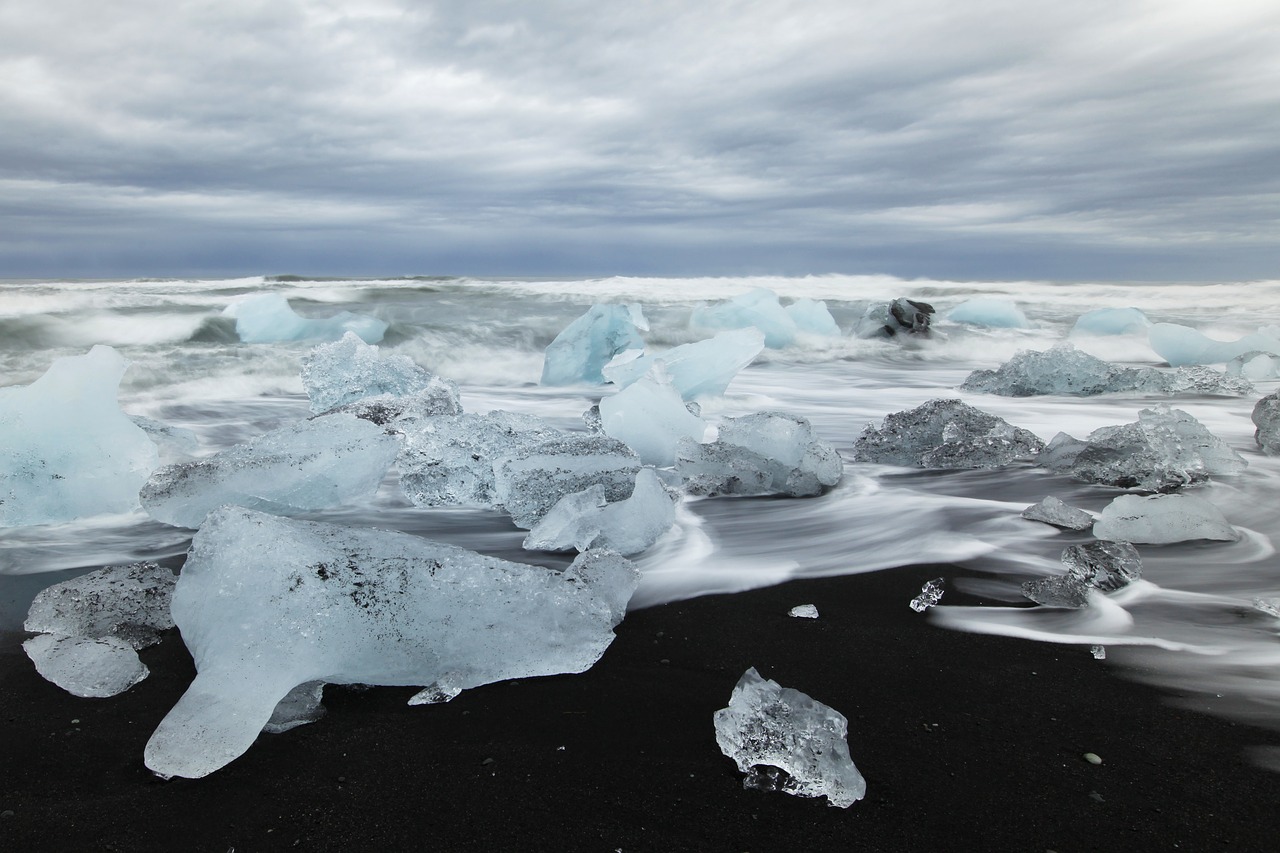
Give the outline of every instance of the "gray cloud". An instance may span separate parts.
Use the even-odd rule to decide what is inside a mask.
[[[269,272],[542,274],[873,271],[957,277],[1273,278],[1280,258],[1280,13],[1271,2],[983,2],[960,5],[932,0],[684,3],[315,1],[189,3],[48,1],[0,8],[0,276]]]

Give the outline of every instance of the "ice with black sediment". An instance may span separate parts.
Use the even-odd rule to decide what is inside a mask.
[[[1251,412],[1251,419],[1255,427],[1255,442],[1264,454],[1271,456],[1280,455],[1280,390],[1267,395],[1258,400]]]
[[[733,495],[778,494],[799,497],[819,495],[840,482],[844,466],[834,447],[819,438],[806,418],[782,412],[761,412],[744,416],[726,418],[720,423],[717,440],[704,444],[685,439],[678,444],[675,465],[691,495]]]
[[[23,648],[42,677],[75,696],[86,698],[104,698],[118,695],[146,678],[150,672],[127,642],[113,637],[93,638],[52,634],[40,634],[23,642]]]
[[[583,671],[595,663],[611,641],[639,577],[633,565],[619,555],[595,550],[581,555],[563,572],[502,560],[402,533],[279,518],[239,507],[221,507],[210,514],[196,535],[173,597],[172,614],[193,657],[198,674],[187,691],[156,729],[145,749],[146,766],[161,776],[201,777],[215,771],[245,752],[270,720],[280,701],[299,685],[316,681],[378,685],[430,685],[443,678],[459,690],[506,679]]]
[[[558,436],[514,450],[503,455],[494,466],[494,503],[508,513],[517,526],[530,530],[565,496],[599,486],[607,501],[622,501],[630,497],[642,462],[627,444],[609,436],[563,433]]]
[[[546,348],[541,379],[541,385],[554,386],[581,384],[604,384],[606,380],[602,370],[614,357],[629,351],[643,351],[644,342],[641,332],[649,328],[639,304],[596,304],[564,328]]]
[[[1039,502],[1024,509],[1021,514],[1022,518],[1042,522],[1060,528],[1079,531],[1087,530],[1094,525],[1094,518],[1090,513],[1068,504],[1053,496],[1047,496]]]
[[[866,782],[851,758],[847,742],[848,718],[806,694],[762,677],[753,666],[745,672],[734,688],[728,706],[715,712],[713,719],[718,746],[746,775],[743,788],[782,792],[805,797],[827,797],[829,806],[846,808],[865,796]]]
[[[565,495],[533,527],[523,543],[524,549],[551,551],[587,550],[601,547],[630,557],[651,547],[675,522],[675,506],[679,496],[668,491],[652,468],[642,468],[636,476],[631,495],[622,501],[608,502],[605,485],[596,484],[583,491]]]
[[[1236,474],[1246,468],[1248,462],[1187,412],[1164,405],[1141,410],[1135,423],[1098,428],[1083,441],[1061,433],[1053,439],[1037,460],[1040,465],[1054,471],[1068,473],[1080,480],[1126,488],[1165,492],[1202,483],[1212,476]]]
[[[301,379],[309,399],[312,412],[321,413],[343,408],[360,417],[382,423],[393,418],[377,421],[379,407],[384,412],[394,407],[415,415],[460,414],[459,391],[455,383],[434,374],[402,355],[381,352],[379,347],[367,344],[353,333],[348,332],[338,341],[317,346],[301,359]]]
[[[162,467],[154,472],[139,494],[142,505],[153,518],[175,526],[197,528],[207,513],[219,505],[232,504],[281,513],[287,513],[326,508],[374,494],[400,449],[399,441],[378,426],[349,414],[331,414],[287,425],[204,459]]]
[[[1146,544],[1169,544],[1199,540],[1222,541],[1237,541],[1241,534],[1229,523],[1220,509],[1204,498],[1183,494],[1157,494],[1148,496],[1120,495],[1104,508],[1094,525],[1093,532],[1098,539]]]
[[[1022,593],[1032,601],[1047,606],[1069,608],[1082,608],[1088,606],[1089,591],[1112,592],[1123,588],[1140,577],[1142,568],[1140,554],[1132,544],[1125,542],[1098,541],[1067,547],[1062,553],[1061,560],[1067,570],[1065,574],[1028,581],[1022,584]]]
[[[930,469],[964,469],[997,467],[1037,455],[1045,447],[1040,439],[1028,430],[1012,426],[1002,419],[955,399],[931,400],[914,409],[886,416],[881,427],[877,428],[869,424],[855,443],[853,451],[856,461]]]

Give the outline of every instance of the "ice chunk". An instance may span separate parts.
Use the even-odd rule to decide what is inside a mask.
[[[604,376],[613,383],[624,388],[639,380],[659,362],[663,364],[672,385],[686,401],[698,396],[723,394],[732,379],[764,350],[765,334],[754,328],[723,332],[709,339],[679,346],[656,356],[643,356],[627,359],[620,357],[603,369]]]
[[[764,790],[777,790],[803,797],[827,797],[829,806],[846,808],[865,796],[866,784],[850,756],[847,741],[847,720],[843,715],[803,693],[763,678],[753,666],[745,672],[733,690],[728,706],[714,713],[714,723],[718,745],[746,776],[743,787]]]
[[[402,355],[380,353],[378,347],[366,344],[354,333],[348,332],[338,341],[318,346],[302,358],[301,379],[310,401],[312,412],[325,412],[372,398],[378,399],[381,405],[389,405],[384,396],[414,398],[414,410],[420,414],[459,414],[461,410],[457,385],[433,374]]]
[[[1272,456],[1280,455],[1280,391],[1262,397],[1255,405],[1250,416],[1255,426],[1255,441],[1264,454]]]
[[[903,298],[899,298],[887,303],[873,303],[866,308],[863,315],[854,326],[853,333],[860,338],[894,337],[900,334],[928,335],[930,331],[930,322],[935,310],[931,304]]]
[[[858,461],[911,467],[948,469],[998,467],[1039,453],[1045,445],[1033,433],[1010,425],[1002,419],[954,399],[930,401],[914,409],[888,415],[879,430],[869,424],[854,445],[854,456]]]
[[[1254,608],[1268,615],[1275,617],[1280,618],[1280,599],[1267,599],[1260,597],[1253,597],[1251,601]]]
[[[633,448],[645,464],[666,467],[674,464],[677,444],[680,438],[687,437],[701,442],[708,428],[700,418],[689,412],[679,392],[672,386],[661,364],[656,364],[646,377],[601,400],[599,404],[603,431]]]
[[[1142,311],[1136,308],[1102,308],[1087,312],[1077,319],[1071,331],[1071,335],[1083,334],[1101,336],[1127,335],[1140,332],[1145,333],[1152,324]]]
[[[492,507],[496,504],[494,465],[505,455],[564,434],[542,418],[531,415],[496,410],[484,415],[469,414],[428,418],[408,426],[403,425],[405,445],[397,460],[402,491],[417,506],[465,506]]]
[[[604,384],[603,367],[619,354],[629,350],[643,350],[644,342],[640,332],[649,328],[639,305],[596,304],[562,330],[546,349],[541,380],[541,385]]]
[[[801,298],[784,307],[799,332],[823,336],[839,336],[841,332],[824,301]]]
[[[1173,366],[1222,363],[1249,352],[1256,351],[1280,355],[1280,329],[1267,327],[1233,341],[1224,342],[1209,338],[1196,330],[1179,324],[1156,323],[1148,331],[1148,341],[1153,350]]]
[[[175,580],[173,572],[154,563],[143,562],[125,566],[109,566],[51,586],[38,593],[30,606],[24,625],[24,630],[94,639],[111,637],[122,640],[137,650],[159,642],[159,633],[175,626],[169,610]]]
[[[384,394],[365,398],[331,409],[323,414],[349,414],[377,425],[394,427],[394,431],[402,431],[409,422],[445,415],[455,415],[461,413],[456,386],[452,382],[437,378],[437,384],[430,388],[403,396]]]
[[[272,734],[283,733],[299,726],[316,722],[325,715],[326,710],[322,703],[323,693],[325,685],[324,681],[311,681],[296,686],[285,695],[275,707],[268,722],[263,726],[263,731]]]
[[[111,347],[95,346],[85,355],[56,358],[44,375],[29,385],[0,388],[0,528],[55,523],[98,514],[127,512],[138,507],[137,492],[159,461],[158,450],[146,433],[122,412],[117,401],[118,386],[128,363]]]
[[[399,442],[376,425],[348,414],[332,414],[280,428],[202,460],[157,469],[139,494],[144,508],[157,520],[178,526],[196,528],[211,509],[227,503],[285,513],[329,507],[374,494],[399,450]]]
[[[1047,606],[1070,608],[1087,607],[1089,591],[1112,592],[1127,586],[1141,575],[1141,559],[1137,550],[1131,543],[1099,541],[1067,547],[1062,553],[1062,562],[1067,568],[1067,574],[1028,581],[1022,585],[1022,593],[1032,601]]]
[[[517,526],[530,530],[565,496],[600,485],[606,500],[621,501],[631,496],[640,466],[640,460],[626,444],[609,436],[562,433],[557,437],[513,450],[498,459],[494,466],[494,503],[506,511]]]
[[[909,605],[915,612],[922,612],[936,605],[944,593],[945,589],[945,580],[941,578],[936,578],[927,582],[922,586],[920,594],[910,601]]]
[[[965,301],[951,310],[946,317],[952,322],[996,328],[1032,328],[1033,325],[1019,307],[1011,300],[994,297],[980,297]]]
[[[1038,503],[1024,509],[1021,516],[1030,520],[1038,521],[1065,529],[1080,531],[1087,530],[1094,525],[1094,518],[1090,513],[1067,504],[1053,496],[1047,496]]]
[[[678,447],[676,467],[691,494],[722,495],[780,494],[798,497],[818,495],[840,482],[844,466],[833,446],[819,439],[806,418],[781,412],[763,412],[722,420],[717,441],[703,444],[683,439]]]
[[[410,698],[407,703],[411,706],[430,704],[439,704],[448,702],[460,695],[463,689],[452,684],[450,678],[446,676],[419,691]]]
[[[374,317],[344,311],[329,318],[309,319],[301,317],[290,306],[285,296],[273,293],[265,293],[247,297],[228,306],[224,311],[224,315],[235,318],[237,335],[244,343],[263,343],[319,339],[338,340],[350,331],[368,343],[377,343],[382,339],[389,324]]]
[[[75,696],[87,698],[104,698],[119,694],[146,678],[149,672],[129,643],[115,637],[91,638],[50,634],[41,634],[24,642],[23,648],[41,676]]]
[[[1092,645],[1090,650],[1094,659],[1099,660],[1106,660],[1106,650],[1104,645]]]
[[[764,333],[766,347],[773,349],[787,347],[794,343],[797,330],[796,320],[780,304],[777,294],[768,289],[758,288],[727,301],[695,308],[691,314],[690,323],[691,328],[718,331],[754,327]]]
[[[636,476],[633,491],[628,499],[612,503],[607,502],[605,485],[596,484],[583,491],[567,495],[560,499],[532,529],[523,544],[524,549],[549,551],[586,550],[593,548],[606,548],[630,557],[652,546],[675,522],[675,503],[652,468],[642,468]]]
[[[1231,359],[1226,366],[1226,375],[1239,377],[1247,381],[1255,382],[1271,379],[1280,378],[1280,355],[1274,355],[1258,351],[1251,351]]]
[[[305,682],[424,685],[445,677],[461,689],[506,679],[582,671],[593,665],[611,641],[638,578],[634,567],[619,555],[595,551],[581,555],[563,572],[509,562],[405,534],[278,518],[235,506],[214,510],[196,534],[173,598],[172,612],[199,672],[187,691],[156,729],[145,749],[145,764],[160,776],[202,777],[216,770],[247,750],[287,693]]]
[[[819,618],[819,613],[815,605],[811,604],[805,604],[796,606],[790,609],[788,615],[795,618],[800,618],[815,619]]]
[[[1159,494],[1149,496],[1123,495],[1116,498],[1104,509],[1094,525],[1093,533],[1098,539],[1150,544],[1168,544],[1195,540],[1236,541],[1240,535],[1227,521],[1222,512],[1210,502],[1197,496],[1178,494]]]
[[[148,417],[132,415],[128,418],[149,436],[157,448],[161,464],[170,464],[188,460],[199,451],[199,438],[192,430],[173,426]]]
[[[1203,482],[1211,476],[1238,473],[1247,466],[1246,461],[1186,412],[1164,406],[1140,410],[1138,421],[1131,424],[1103,427],[1092,432],[1085,443],[1064,435],[1057,436],[1039,459],[1039,464],[1052,470],[1067,472],[1084,481],[1151,491],[1169,491]]]

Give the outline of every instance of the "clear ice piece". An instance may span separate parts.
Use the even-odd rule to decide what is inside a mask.
[[[1088,596],[1091,589],[1103,592],[1113,592],[1130,584],[1141,576],[1141,560],[1138,551],[1131,543],[1098,541],[1068,547],[1062,552],[1061,561],[1067,569],[1066,574],[1027,581],[1022,586],[1022,593],[1032,601],[1046,606],[1070,608],[1082,608],[1088,606]]]
[[[324,681],[312,681],[298,685],[288,692],[276,705],[269,720],[263,727],[264,733],[279,734],[300,726],[318,721],[325,715],[326,710],[322,703],[323,693],[325,685]]]
[[[1071,335],[1082,334],[1097,336],[1110,336],[1140,333],[1145,334],[1152,324],[1142,311],[1136,308],[1104,308],[1086,312],[1077,319],[1071,331]]]
[[[1226,364],[1226,373],[1231,376],[1237,376],[1252,382],[1280,378],[1280,356],[1258,351],[1250,351],[1234,358]]]
[[[38,593],[30,606],[24,625],[25,631],[91,638],[116,637],[135,649],[141,649],[159,642],[159,633],[175,626],[169,609],[176,578],[172,571],[154,563],[144,562],[125,566],[109,566],[51,586]]]
[[[1090,529],[1094,523],[1094,518],[1090,513],[1070,505],[1053,496],[1047,496],[1038,503],[1028,507],[1020,514],[1023,518],[1041,522],[1064,529],[1082,531]]]
[[[219,769],[249,748],[284,696],[304,682],[422,685],[444,678],[463,689],[500,680],[581,671],[593,665],[611,641],[639,577],[633,565],[617,554],[595,551],[582,554],[563,572],[501,560],[407,534],[279,518],[228,505],[211,512],[196,535],[173,597],[172,612],[199,672],[190,687],[156,729],[145,749],[145,764],[158,775],[197,778]]]
[[[524,541],[523,548],[531,550],[560,551],[605,548],[629,556],[640,553],[650,547],[675,523],[675,502],[652,468],[642,468],[636,476],[632,493],[624,500],[611,503],[606,500],[606,488],[598,483],[583,491],[564,496],[538,521]]]
[[[40,634],[23,642],[23,648],[41,676],[75,696],[87,698],[103,698],[118,695],[147,677],[148,671],[129,642],[113,637],[94,638],[51,634]]]
[[[793,607],[789,610],[788,615],[795,618],[800,618],[815,619],[819,618],[819,612],[815,605],[811,604],[804,604]]]
[[[803,797],[827,796],[829,806],[847,808],[865,795],[866,783],[850,756],[847,740],[847,720],[843,715],[797,690],[781,687],[777,682],[763,678],[751,667],[743,675],[733,690],[728,706],[714,713],[714,724],[718,746],[746,776],[743,787],[781,791]]]
[[[954,399],[929,401],[914,409],[888,415],[879,429],[869,424],[855,443],[854,454],[857,461],[932,469],[954,469],[999,467],[1020,459],[1037,455],[1045,447],[1039,438],[1027,430],[1012,426],[1002,419]]]
[[[944,593],[945,589],[945,580],[939,577],[926,582],[922,587],[920,593],[910,601],[909,605],[915,612],[922,612],[936,605]]]
[[[633,448],[644,464],[665,467],[673,465],[679,440],[686,437],[696,441],[702,440],[708,428],[705,422],[688,410],[679,392],[672,385],[660,362],[643,378],[600,401],[601,424],[604,432]]]
[[[1241,536],[1215,505],[1200,497],[1182,494],[1159,494],[1147,496],[1122,495],[1114,499],[1102,512],[1094,525],[1093,532],[1098,539],[1146,544],[1168,544],[1197,540],[1224,541],[1237,541]]]
[[[640,332],[649,328],[640,306],[635,304],[622,305],[596,304],[561,331],[546,349],[541,380],[541,385],[554,386],[578,384],[605,384],[605,378],[601,370],[615,357],[629,350],[643,350],[644,342]]]
[[[684,441],[678,445],[675,463],[691,494],[720,495],[780,494],[797,497],[819,495],[839,482],[843,473],[843,463],[832,445],[819,439],[806,418],[781,412],[762,412],[735,418],[726,418],[721,422],[717,440],[706,444]]]
[[[1094,659],[1099,660],[1105,660],[1107,656],[1106,648],[1102,645],[1092,645],[1090,650]]]
[[[267,293],[250,296],[230,305],[224,310],[224,314],[236,320],[236,332],[241,341],[247,343],[263,343],[320,339],[325,340],[337,340],[351,332],[370,344],[381,341],[389,324],[377,318],[344,311],[328,318],[314,319],[303,318],[292,309],[286,297],[280,294]]]
[[[379,347],[366,344],[354,333],[348,332],[338,341],[317,346],[302,358],[301,379],[309,399],[312,412],[323,413],[372,398],[380,398],[383,406],[391,404],[386,398],[414,397],[414,412],[452,415],[461,413],[458,388],[453,382],[434,375],[405,356],[380,352]]]
[[[648,373],[656,363],[662,362],[672,386],[686,401],[698,396],[723,394],[734,377],[757,357],[764,348],[764,333],[754,328],[722,332],[709,339],[681,345],[657,355],[625,359],[620,356],[603,369],[604,376],[620,388],[624,388],[638,381]]]
[[[694,308],[690,318],[690,327],[697,330],[719,331],[754,327],[765,334],[765,346],[774,350],[793,345],[798,330],[794,317],[783,308],[776,293],[764,288],[757,288],[726,301]]]

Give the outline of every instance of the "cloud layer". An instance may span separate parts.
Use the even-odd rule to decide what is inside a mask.
[[[907,276],[1174,279],[1275,277],[1280,259],[1280,10],[1271,0],[1077,2],[896,0],[721,0],[717,2],[415,2],[411,0],[233,0],[194,2],[0,2],[0,276],[253,273],[257,272],[547,274],[881,271]]]

